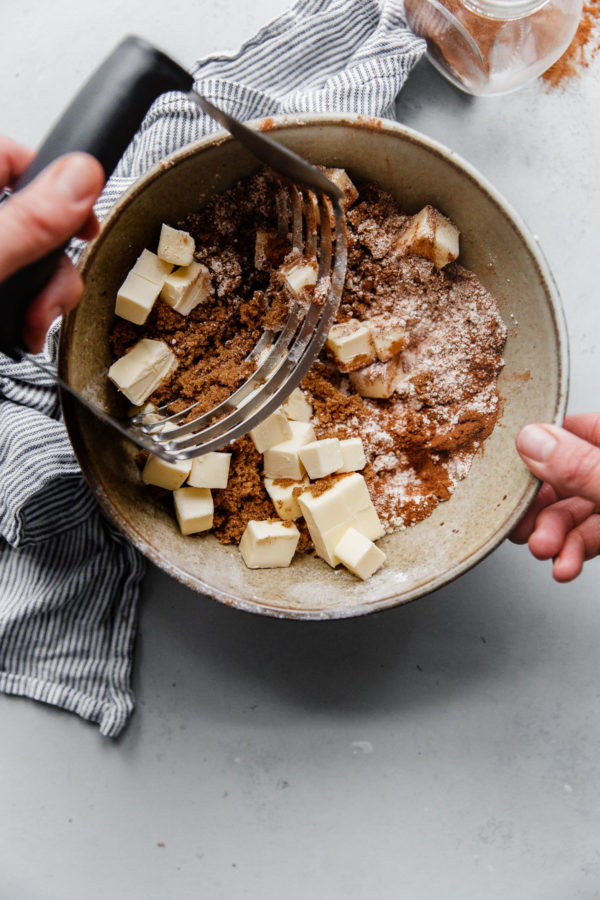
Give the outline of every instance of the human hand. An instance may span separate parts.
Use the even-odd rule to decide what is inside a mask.
[[[87,154],[73,153],[60,158],[49,166],[27,186],[13,195],[0,208],[0,283],[20,269],[66,243],[74,235],[88,241],[97,235],[98,224],[92,208],[106,178],[99,162]],[[55,318],[76,306],[83,289],[81,277],[67,256],[63,256],[57,270],[50,281],[35,299],[27,311],[23,335],[26,346],[33,352],[41,351],[48,327]],[[33,151],[5,137],[0,137],[0,187],[11,186],[35,156]]]
[[[551,425],[528,425],[519,432],[516,441],[517,450],[532,472],[544,482],[531,507],[509,537],[519,545],[528,542],[530,550],[536,558],[542,560],[553,559],[553,577],[560,582],[569,582],[580,573],[584,562],[600,554],[600,414],[583,414],[567,417],[562,428]]]

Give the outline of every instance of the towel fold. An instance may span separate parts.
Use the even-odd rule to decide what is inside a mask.
[[[54,383],[25,359],[18,364],[0,354],[0,691],[51,703],[99,724],[102,734],[115,737],[124,727],[135,703],[130,685],[139,591],[145,567],[144,559],[106,519],[86,485],[66,436]],[[292,9],[262,29],[233,56],[217,56],[197,62],[192,70],[198,92],[241,119],[309,112],[344,112],[391,118],[396,96],[426,46],[406,29],[399,0],[301,0]],[[168,93],[156,100],[99,199],[95,209],[100,219],[135,180],[171,152],[220,128],[180,93]],[[46,342],[43,358],[55,365],[58,326],[56,322]],[[70,251],[75,258],[83,245],[75,240]]]

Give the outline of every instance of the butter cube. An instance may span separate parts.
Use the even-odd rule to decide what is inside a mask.
[[[168,377],[174,372],[178,364],[176,357],[164,342],[150,339],[142,339],[128,352],[111,366],[108,371],[108,377],[133,405],[139,405],[145,402],[149,395]]]
[[[190,265],[178,269],[166,277],[161,292],[161,298],[168,305],[183,316],[187,315],[199,304],[207,300],[211,293],[212,287],[209,271],[206,266],[193,261]]]
[[[303,258],[286,264],[279,270],[285,284],[291,292],[293,296],[298,297],[308,288],[316,286],[318,271],[317,263],[313,260]]]
[[[231,458],[231,453],[217,451],[207,453],[199,457],[194,458],[191,465],[191,472],[188,479],[188,485],[199,488],[222,489],[227,488]]]
[[[349,376],[350,381],[356,392],[363,397],[376,398],[390,398],[404,378],[404,373],[399,359],[395,358],[385,362],[376,362],[357,371],[351,372]]]
[[[299,388],[295,388],[286,400],[282,405],[282,410],[288,419],[296,421],[309,422],[313,413],[313,407],[308,401],[303,391]]]
[[[317,479],[336,472],[343,464],[343,458],[339,439],[334,438],[315,440],[302,446],[298,450],[298,455],[308,474],[311,479]]]
[[[333,568],[339,563],[335,553],[335,547],[347,529],[353,523],[353,516],[344,501],[343,492],[338,482],[317,497],[308,490],[302,493],[298,498],[299,504],[317,553],[320,557]]]
[[[161,290],[161,286],[131,271],[119,289],[117,295],[115,310],[116,315],[138,325],[144,324]]]
[[[360,438],[352,438],[340,440],[340,448],[342,453],[343,463],[336,471],[338,473],[347,473],[362,469],[366,464],[363,442]]]
[[[370,540],[354,528],[350,526],[335,547],[335,555],[339,560],[350,572],[363,580],[369,579],[383,564],[387,556]]]
[[[272,502],[279,517],[284,520],[294,520],[300,518],[302,514],[298,500],[294,495],[294,490],[309,482],[306,478],[303,482],[294,481],[289,479],[275,480],[266,476],[264,482],[265,488]]]
[[[192,262],[195,249],[195,242],[191,235],[186,231],[173,228],[166,224],[162,224],[158,250],[158,257],[166,262],[181,266],[189,266]]]
[[[289,241],[279,236],[276,232],[263,229],[257,229],[255,244],[255,268],[262,271],[270,271],[281,266],[285,257],[290,250],[290,245]]]
[[[187,535],[209,530],[213,526],[214,508],[212,496],[209,489],[192,487],[180,487],[173,492],[177,520],[182,534]]]
[[[372,339],[371,332],[367,325],[355,319],[351,319],[343,323],[332,326],[327,336],[326,345],[330,351],[339,370],[343,372],[348,372],[365,366],[374,361],[376,357],[375,349]]]
[[[127,414],[131,418],[138,416],[142,416],[142,424],[155,424],[162,421],[163,417],[159,413],[156,405],[150,402],[148,402],[139,406],[133,406]]]
[[[292,438],[292,430],[286,415],[279,410],[277,410],[249,432],[251,438],[258,452],[263,453],[269,448]]]
[[[148,249],[144,249],[133,267],[132,272],[156,284],[162,285],[166,277],[170,274],[173,269],[172,264],[160,259],[157,255]]]
[[[353,516],[359,512],[372,507],[371,499],[365,477],[358,473],[351,473],[339,478],[338,482],[345,507],[349,512]]]
[[[368,320],[367,325],[371,332],[372,339],[378,359],[384,362],[389,360],[396,355],[403,349],[406,339],[406,334],[404,328],[388,317],[384,316],[376,316]]]
[[[300,448],[307,444],[317,441],[313,426],[309,423],[290,420],[289,423],[292,434],[291,438],[264,451],[264,474],[270,478],[287,478],[300,481],[304,474],[304,467],[299,457]]]
[[[355,513],[353,517],[353,527],[373,541],[377,540],[385,535],[385,530],[373,505],[371,502],[368,506]]]
[[[435,265],[439,269],[457,258],[459,254],[459,232],[455,225],[432,206],[428,205],[415,215],[404,231],[400,236],[395,249],[402,253],[410,253],[430,259]]]
[[[142,479],[144,483],[155,485],[173,491],[181,486],[189,476],[192,466],[192,460],[180,460],[166,461],[157,456],[151,454],[148,458],[142,472]]]
[[[292,522],[285,522],[278,520],[267,520],[261,521],[251,520],[246,527],[239,546],[242,557],[247,567],[256,568],[286,567],[290,565],[296,549],[300,535],[298,530]]]
[[[358,191],[344,169],[340,168],[325,168],[325,173],[328,179],[338,186],[345,196],[340,202],[344,212],[355,202],[359,195]]]
[[[302,513],[308,521],[312,519],[319,532],[325,534],[335,527],[343,524],[348,528],[355,511],[353,504],[355,498],[350,498],[345,482],[355,475],[350,475],[333,481],[323,490],[321,484],[309,485],[299,495],[299,503]]]
[[[381,537],[384,531],[371,501],[364,478],[357,473],[351,473],[336,480],[325,490],[319,493],[309,487],[299,495],[298,501],[317,552],[330,566],[335,567],[339,562],[335,549],[347,529],[353,527],[371,540]]]

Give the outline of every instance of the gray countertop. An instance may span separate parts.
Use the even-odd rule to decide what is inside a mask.
[[[318,623],[280,621],[239,613],[191,592],[156,569],[150,569],[143,588],[134,680],[138,708],[121,739],[111,741],[74,716],[30,701],[0,696],[0,900],[162,900],[166,898],[365,898],[565,900],[600,898],[600,603],[597,560],[570,586],[553,583],[549,564],[536,563],[523,548],[507,544],[451,586],[406,607],[370,618]],[[539,82],[504,98],[481,100],[460,95],[423,61],[398,99],[398,119],[452,147],[482,171],[518,210],[539,237],[563,296],[572,344],[571,411],[598,409],[600,306],[598,295],[600,71],[598,64],[563,91],[548,92]],[[125,5],[109,0],[87,9],[66,0],[44,4],[39,0],[3,11],[3,131],[35,144],[82,79],[124,33],[139,31],[187,63],[217,49],[233,49],[265,20],[287,7],[285,0],[263,0],[253,4],[136,0]]]

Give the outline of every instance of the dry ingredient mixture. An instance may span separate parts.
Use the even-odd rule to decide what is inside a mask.
[[[314,409],[313,423],[317,437],[362,437],[367,461],[363,474],[379,516],[388,533],[427,518],[440,502],[448,500],[456,483],[467,475],[472,461],[493,429],[501,410],[496,382],[507,332],[495,302],[473,273],[454,262],[439,271],[430,260],[393,250],[409,219],[392,197],[375,184],[367,184],[347,214],[349,237],[348,272],[337,322],[387,315],[404,326],[407,339],[400,358],[407,378],[389,400],[363,398],[354,392],[348,378],[338,372],[324,352],[301,384]],[[273,326],[285,320],[289,303],[275,272],[290,246],[274,247],[267,271],[255,268],[255,230],[276,227],[275,182],[263,171],[243,181],[179,224],[196,239],[196,259],[210,269],[214,296],[184,317],[159,300],[142,327],[118,319],[111,338],[115,359],[144,337],[166,341],[180,362],[175,374],[148,399],[157,404],[175,400],[174,409],[202,397],[201,412],[228,396],[251,373],[245,358],[266,325]],[[273,505],[264,488],[261,456],[247,436],[227,447],[232,453],[228,487],[213,492],[215,510],[213,532],[224,543],[238,543],[249,521],[273,517]],[[311,540],[302,521],[299,551],[311,548]],[[169,494],[154,488],[157,498],[172,503]]]

